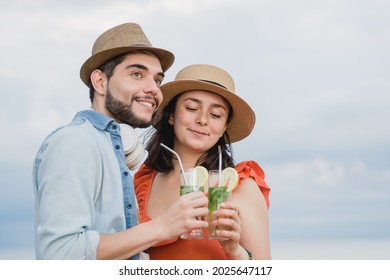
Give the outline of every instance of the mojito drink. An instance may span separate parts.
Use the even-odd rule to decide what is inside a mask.
[[[208,206],[209,211],[208,216],[208,223],[209,221],[208,230],[208,238],[211,239],[220,239],[216,234],[217,229],[218,230],[229,230],[229,227],[215,226],[211,223],[217,218],[212,214],[215,210],[219,209],[221,203],[223,203],[228,197],[230,193],[230,192],[227,191],[227,187],[220,186],[216,186],[214,187],[209,187],[208,194],[209,203]]]

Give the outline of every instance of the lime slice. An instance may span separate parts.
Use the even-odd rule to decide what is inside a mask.
[[[208,171],[205,167],[201,166],[196,166],[193,170],[193,184],[195,188],[199,189],[202,187],[206,186],[208,179]]]
[[[234,190],[237,187],[239,179],[238,173],[235,169],[231,167],[228,167],[224,169],[221,174],[221,182],[222,186],[227,187],[227,191],[230,192]]]

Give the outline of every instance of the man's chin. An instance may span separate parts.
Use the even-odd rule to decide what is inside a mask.
[[[151,123],[144,123],[140,124],[137,126],[135,127],[140,128],[147,128],[151,126]]]
[[[123,122],[133,127],[134,128],[146,128],[152,125],[151,120],[145,120],[137,119],[139,120],[123,121]]]

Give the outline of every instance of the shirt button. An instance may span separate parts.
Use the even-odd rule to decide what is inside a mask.
[[[118,126],[114,124],[112,127],[115,131],[118,127]]]
[[[130,202],[127,206],[128,209],[132,209],[132,204]]]
[[[115,149],[118,150],[120,149],[120,145],[115,145]]]
[[[124,176],[128,176],[128,172],[126,171],[124,171],[123,174]]]

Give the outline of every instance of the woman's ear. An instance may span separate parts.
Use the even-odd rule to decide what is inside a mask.
[[[98,69],[96,69],[91,73],[90,78],[91,82],[96,94],[101,95],[99,96],[104,96],[106,92],[107,80],[105,73]]]
[[[226,132],[227,126],[226,124],[220,137],[220,138],[223,137],[225,132]]]
[[[168,119],[168,123],[172,125],[173,125],[173,115],[171,114]]]

